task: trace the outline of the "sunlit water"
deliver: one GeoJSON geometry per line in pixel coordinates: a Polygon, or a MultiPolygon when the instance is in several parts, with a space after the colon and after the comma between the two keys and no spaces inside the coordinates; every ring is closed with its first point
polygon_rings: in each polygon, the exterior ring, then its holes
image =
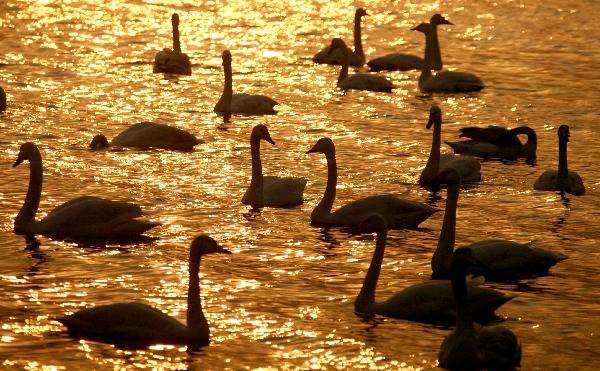
{"type": "MultiPolygon", "coordinates": [[[[415,184],[429,152],[431,131],[424,129],[430,105],[439,103],[444,113],[443,139],[456,139],[460,126],[493,124],[532,126],[539,135],[538,164],[483,162],[483,182],[462,192],[459,202],[457,240],[459,245],[491,237],[526,241],[570,256],[546,277],[493,286],[518,296],[498,311],[523,344],[523,370],[593,370],[600,367],[598,266],[600,262],[598,221],[598,111],[600,74],[598,70],[600,1],[529,0],[410,2],[382,0],[359,2],[189,1],[6,1],[0,2],[0,84],[7,92],[10,108],[0,116],[0,364],[6,368],[51,369],[155,368],[232,369],[348,368],[435,369],[439,345],[449,329],[380,317],[368,321],[353,314],[353,302],[372,256],[374,240],[309,226],[309,215],[324,191],[327,171],[323,156],[304,154],[319,137],[328,136],[336,142],[339,172],[337,205],[366,195],[389,192],[444,208],[445,191],[435,197],[415,184]],[[106,344],[70,339],[55,318],[92,305],[131,300],[147,302],[185,322],[188,248],[193,236],[207,232],[235,254],[206,257],[201,268],[203,303],[212,331],[211,345],[191,354],[183,347],[157,346],[141,351],[121,350],[106,344]],[[422,54],[423,36],[409,29],[439,11],[456,25],[439,27],[445,67],[478,73],[488,88],[474,95],[422,96],[416,88],[417,72],[385,74],[399,87],[391,94],[353,92],[343,95],[334,87],[339,68],[313,64],[309,58],[335,36],[351,39],[354,8],[363,5],[369,13],[362,25],[367,58],[395,51],[422,54]],[[39,250],[25,250],[25,239],[12,233],[13,220],[26,196],[28,165],[11,168],[22,142],[35,141],[42,151],[45,174],[40,216],[74,196],[93,195],[138,202],[161,226],[149,232],[157,241],[132,245],[86,246],[39,237],[39,250]],[[256,123],[266,123],[277,146],[262,143],[264,173],[307,177],[304,205],[294,208],[251,211],[239,202],[250,177],[249,133],[256,123]],[[188,129],[206,142],[190,153],[135,150],[92,152],[86,146],[97,132],[113,137],[128,125],[147,119],[188,129]],[[266,94],[280,102],[276,116],[234,117],[228,123],[211,111],[222,90],[221,50],[233,51],[234,90],[266,94]],[[588,194],[563,200],[556,194],[533,191],[532,183],[545,169],[557,167],[557,126],[570,124],[569,166],[584,178],[588,194]],[[154,53],[170,43],[170,14],[176,10],[181,16],[182,47],[194,63],[192,77],[174,77],[151,73],[154,53]]],[[[422,224],[424,230],[391,232],[378,289],[379,299],[430,277],[429,262],[438,237],[442,216],[441,212],[422,224]]]]}

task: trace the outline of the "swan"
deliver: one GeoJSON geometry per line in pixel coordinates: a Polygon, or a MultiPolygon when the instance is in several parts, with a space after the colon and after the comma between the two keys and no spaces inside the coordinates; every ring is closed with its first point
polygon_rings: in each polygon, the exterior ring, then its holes
{"type": "Polygon", "coordinates": [[[39,234],[61,238],[88,239],[122,239],[135,238],[159,224],[137,219],[143,214],[141,208],[136,204],[120,201],[113,201],[91,196],[78,197],[58,206],[39,222],[34,219],[39,206],[42,188],[43,171],[41,154],[35,144],[28,142],[21,145],[17,159],[13,166],[17,166],[27,159],[30,163],[30,174],[29,185],[25,201],[14,222],[14,230],[16,234],[27,235],[39,234]]]}
{"type": "Polygon", "coordinates": [[[534,163],[536,159],[537,143],[537,136],[534,130],[527,126],[521,126],[513,129],[509,129],[499,126],[491,125],[485,128],[475,127],[460,128],[461,133],[458,137],[463,137],[470,138],[470,140],[453,142],[445,141],[457,154],[467,154],[487,158],[497,158],[511,160],[522,158],[526,159],[527,163],[534,163]],[[527,135],[527,142],[524,144],[516,137],[522,134],[527,135]]]}
{"type": "Polygon", "coordinates": [[[120,133],[109,143],[106,137],[101,134],[96,135],[90,144],[90,149],[102,149],[107,148],[111,145],[126,147],[145,148],[158,148],[172,150],[192,150],[194,146],[202,142],[193,135],[183,130],[167,125],[150,122],[140,122],[132,125],[120,133]]]}
{"type": "Polygon", "coordinates": [[[575,172],[568,169],[567,162],[567,144],[569,141],[570,133],[568,125],[561,125],[558,130],[559,144],[559,155],[558,170],[547,170],[534,182],[534,189],[544,191],[557,191],[569,193],[578,196],[585,194],[585,187],[581,177],[575,172]]]}
{"type": "Polygon", "coordinates": [[[260,155],[260,141],[264,140],[274,145],[276,144],[272,139],[266,126],[262,124],[258,124],[253,129],[250,138],[252,161],[252,177],[251,182],[242,199],[243,205],[250,205],[255,208],[259,208],[265,206],[276,207],[295,206],[303,203],[303,193],[307,180],[303,178],[291,177],[263,176],[260,155]]]}
{"type": "MultiPolygon", "coordinates": [[[[386,71],[393,71],[422,70],[423,58],[411,54],[393,53],[373,59],[367,63],[371,72],[386,71]]],[[[429,39],[426,43],[425,55],[431,55],[431,68],[435,70],[441,70],[443,65],[442,62],[440,48],[437,33],[437,26],[443,24],[454,25],[439,14],[434,14],[431,18],[429,23],[433,26],[433,31],[425,36],[429,39]]]]}
{"type": "MultiPolygon", "coordinates": [[[[371,315],[378,314],[390,317],[428,322],[450,323],[456,319],[455,306],[451,283],[447,280],[438,280],[426,281],[410,286],[381,302],[375,302],[375,292],[383,258],[387,234],[387,225],[384,218],[378,214],[370,214],[360,223],[357,232],[361,234],[366,233],[377,233],[376,245],[374,253],[360,292],[355,300],[355,312],[362,315],[371,315]]],[[[472,285],[469,292],[469,301],[473,308],[473,313],[476,318],[486,320],[495,317],[494,310],[513,298],[495,290],[472,285]]]]}
{"type": "MultiPolygon", "coordinates": [[[[468,246],[472,252],[473,256],[487,266],[485,273],[485,279],[498,281],[518,279],[525,277],[534,277],[546,274],[550,267],[567,258],[566,256],[546,250],[507,240],[492,239],[477,242],[468,246]]],[[[447,279],[451,277],[451,267],[452,255],[455,243],[456,219],[456,212],[460,188],[460,174],[454,169],[450,168],[440,173],[438,181],[448,185],[448,190],[445,213],[437,246],[432,258],[431,264],[433,278],[440,279],[447,279]]]]}
{"type": "Polygon", "coordinates": [[[116,303],[107,305],[101,305],[81,310],[68,316],[57,319],[67,328],[69,335],[79,338],[85,338],[112,343],[132,343],[148,345],[160,343],[169,344],[209,344],[209,327],[201,306],[199,272],[201,259],[203,255],[214,253],[232,254],[223,248],[212,238],[207,235],[200,235],[194,239],[191,245],[189,257],[189,279],[187,303],[187,327],[176,319],[149,305],[137,302],[116,303]]]}
{"type": "Polygon", "coordinates": [[[433,126],[433,138],[429,157],[427,162],[420,175],[419,182],[421,186],[428,187],[435,186],[437,177],[440,172],[450,167],[455,168],[460,174],[462,179],[466,182],[476,182],[481,180],[481,166],[479,162],[476,158],[469,156],[458,156],[451,154],[440,155],[441,130],[442,118],[442,113],[440,107],[433,105],[430,110],[429,119],[426,128],[429,129],[433,126]]]}
{"type": "MultiPolygon", "coordinates": [[[[361,36],[361,18],[369,14],[362,8],[358,8],[355,13],[354,22],[354,45],[355,51],[353,52],[349,49],[348,58],[348,64],[355,67],[361,67],[365,62],[365,56],[363,50],[361,36]]],[[[322,64],[339,65],[343,65],[344,61],[343,57],[342,50],[332,51],[331,46],[327,46],[313,56],[313,62],[322,64]]]]}
{"type": "Polygon", "coordinates": [[[156,54],[153,69],[153,73],[167,73],[187,75],[191,75],[192,73],[190,60],[188,56],[181,52],[179,29],[179,17],[177,13],[172,14],[173,42],[173,50],[166,48],[156,54]]]}
{"type": "Polygon", "coordinates": [[[241,93],[233,94],[232,81],[232,69],[231,65],[232,59],[230,50],[225,50],[222,54],[222,58],[224,70],[224,75],[225,79],[223,92],[219,100],[214,107],[214,111],[218,113],[259,115],[264,114],[275,114],[274,106],[278,103],[267,96],[246,94],[241,93]]]}
{"type": "Polygon", "coordinates": [[[0,112],[5,111],[7,106],[7,99],[6,94],[3,88],[1,86],[0,88],[0,112]]]}
{"type": "Polygon", "coordinates": [[[465,277],[468,271],[480,268],[480,264],[468,248],[463,247],[456,250],[452,257],[452,286],[457,307],[456,327],[443,341],[438,356],[439,366],[452,370],[511,370],[520,365],[521,355],[521,347],[514,333],[504,326],[495,326],[485,327],[474,324],[471,312],[472,308],[468,300],[471,288],[467,288],[465,277]]]}
{"type": "Polygon", "coordinates": [[[312,225],[335,226],[357,226],[365,216],[371,213],[376,212],[383,215],[391,229],[414,228],[439,210],[425,204],[400,198],[388,194],[371,196],[354,201],[341,207],[335,211],[331,212],[336,193],[337,175],[337,167],[335,155],[335,147],[333,141],[328,138],[321,138],[316,143],[307,153],[322,153],[326,156],[328,171],[328,176],[326,189],[322,199],[312,212],[310,219],[312,225]]]}
{"type": "Polygon", "coordinates": [[[333,38],[330,48],[331,52],[342,49],[342,54],[343,64],[338,78],[337,85],[340,88],[345,92],[351,89],[358,90],[364,90],[380,92],[391,92],[394,87],[392,82],[381,76],[371,74],[357,73],[350,75],[348,73],[348,59],[347,57],[350,52],[343,40],[339,38],[333,38]]]}
{"type": "MultiPolygon", "coordinates": [[[[434,75],[431,74],[431,69],[433,65],[433,56],[426,53],[420,75],[418,85],[420,90],[425,93],[440,92],[470,92],[482,90],[484,85],[480,78],[471,73],[455,71],[441,71],[434,75]]],[[[427,45],[436,29],[429,23],[422,23],[413,29],[411,29],[424,33],[426,37],[426,51],[427,45]]]]}

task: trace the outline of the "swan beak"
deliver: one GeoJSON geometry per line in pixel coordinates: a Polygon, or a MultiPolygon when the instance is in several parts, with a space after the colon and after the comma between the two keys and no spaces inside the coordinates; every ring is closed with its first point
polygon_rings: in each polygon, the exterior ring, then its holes
{"type": "Polygon", "coordinates": [[[21,164],[24,160],[24,159],[19,156],[15,162],[12,166],[12,167],[16,167],[21,164]]]}
{"type": "Polygon", "coordinates": [[[430,116],[428,121],[426,125],[426,129],[430,129],[434,122],[434,118],[431,116],[430,116]]]}
{"type": "Polygon", "coordinates": [[[316,146],[314,146],[305,153],[308,154],[319,152],[316,150],[316,146]]]}
{"type": "Polygon", "coordinates": [[[226,249],[222,248],[218,251],[216,252],[220,253],[227,254],[232,254],[232,252],[226,249]]]}
{"type": "Polygon", "coordinates": [[[455,25],[449,21],[444,19],[442,22],[442,24],[455,25]]]}
{"type": "Polygon", "coordinates": [[[268,136],[264,139],[268,142],[273,145],[275,145],[275,143],[270,136],[268,136]]]}
{"type": "Polygon", "coordinates": [[[416,26],[412,28],[409,30],[417,31],[417,27],[419,26],[416,26]]]}

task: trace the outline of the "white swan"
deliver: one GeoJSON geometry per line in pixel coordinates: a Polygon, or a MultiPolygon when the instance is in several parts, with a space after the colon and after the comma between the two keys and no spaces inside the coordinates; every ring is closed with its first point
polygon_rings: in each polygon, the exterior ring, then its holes
{"type": "Polygon", "coordinates": [[[160,224],[137,219],[144,214],[137,204],[120,201],[113,201],[91,196],[78,197],[58,206],[39,222],[35,220],[41,197],[43,173],[41,154],[35,144],[28,142],[21,145],[17,159],[13,166],[14,168],[27,159],[30,163],[30,176],[29,185],[25,201],[14,222],[14,233],[28,235],[39,234],[61,238],[88,239],[123,239],[136,238],[144,232],[160,224]]]}
{"type": "Polygon", "coordinates": [[[534,130],[527,126],[522,126],[512,129],[508,129],[504,127],[492,125],[484,128],[472,127],[461,128],[459,137],[463,137],[470,138],[470,140],[453,142],[445,141],[457,154],[465,154],[488,158],[497,158],[511,160],[522,158],[526,159],[527,163],[534,163],[536,159],[537,143],[537,136],[534,130]],[[523,134],[527,135],[527,141],[524,145],[517,136],[523,134]]]}
{"type": "MultiPolygon", "coordinates": [[[[361,36],[361,18],[369,14],[362,8],[358,8],[355,13],[354,22],[354,52],[349,51],[348,60],[349,65],[356,67],[361,67],[365,62],[365,56],[363,50],[361,36]]],[[[344,61],[344,57],[341,50],[333,51],[331,50],[331,46],[327,46],[313,56],[313,62],[322,64],[339,65],[343,65],[344,61]]]]}
{"type": "Polygon", "coordinates": [[[310,217],[312,225],[335,226],[356,226],[368,215],[372,213],[378,213],[384,217],[390,228],[396,229],[409,228],[415,228],[438,210],[426,204],[399,198],[388,194],[371,196],[354,201],[341,207],[335,211],[331,212],[332,207],[335,200],[337,180],[337,167],[335,155],[335,147],[333,141],[328,138],[321,138],[307,153],[324,153],[327,160],[328,174],[327,185],[323,198],[313,210],[310,217]]]}
{"type": "Polygon", "coordinates": [[[473,323],[470,306],[467,297],[471,289],[467,287],[465,276],[471,269],[478,269],[480,264],[472,254],[470,248],[458,248],[452,256],[452,285],[457,306],[457,313],[456,328],[443,340],[438,356],[439,366],[452,370],[512,370],[520,365],[521,355],[521,347],[515,335],[508,329],[502,326],[483,327],[473,323]]]}
{"type": "MultiPolygon", "coordinates": [[[[482,90],[485,86],[479,77],[471,73],[455,71],[441,71],[434,75],[431,74],[433,62],[432,56],[426,53],[420,75],[418,84],[420,90],[427,93],[440,92],[470,92],[482,90]]],[[[426,51],[427,49],[427,42],[431,39],[435,29],[430,23],[422,23],[413,29],[411,29],[424,33],[426,37],[426,51]]]]}
{"type": "Polygon", "coordinates": [[[211,253],[219,253],[232,254],[222,247],[212,238],[206,235],[202,235],[195,238],[191,245],[189,259],[189,277],[187,307],[187,327],[176,319],[146,304],[135,302],[116,303],[107,305],[101,305],[81,310],[73,314],[57,319],[66,326],[70,335],[74,337],[91,339],[116,344],[125,344],[148,345],[160,343],[167,344],[187,344],[204,345],[209,342],[209,327],[205,316],[202,310],[200,294],[199,269],[202,256],[211,253]]]}
{"type": "Polygon", "coordinates": [[[179,28],[179,16],[175,12],[172,16],[173,40],[173,50],[166,48],[156,54],[153,69],[153,73],[167,73],[187,75],[191,75],[192,73],[190,60],[188,56],[181,51],[179,28]]]}
{"type": "Polygon", "coordinates": [[[347,62],[348,60],[349,50],[341,38],[333,38],[330,48],[331,52],[338,50],[342,50],[342,58],[343,62],[338,79],[337,84],[338,87],[345,91],[352,89],[357,90],[364,90],[382,92],[391,92],[394,87],[392,82],[383,77],[374,74],[356,73],[349,76],[348,71],[349,67],[347,62]]]}
{"type": "MultiPolygon", "coordinates": [[[[456,316],[454,298],[450,280],[437,280],[427,281],[410,286],[381,302],[375,302],[375,292],[383,258],[387,234],[387,226],[383,217],[377,214],[371,214],[362,221],[358,228],[358,233],[377,233],[377,240],[371,263],[364,280],[362,288],[355,301],[355,312],[362,315],[371,315],[378,314],[390,317],[437,323],[449,323],[455,320],[456,316]]],[[[477,319],[488,320],[495,317],[494,312],[497,308],[513,298],[495,290],[472,285],[468,299],[473,308],[473,314],[477,319]]]]}
{"type": "Polygon", "coordinates": [[[274,106],[278,103],[267,96],[246,94],[241,93],[233,94],[232,79],[232,59],[230,50],[225,50],[222,54],[222,58],[224,70],[224,90],[219,100],[214,107],[214,111],[218,113],[231,114],[247,114],[251,115],[270,114],[275,114],[274,106]]]}
{"type": "Polygon", "coordinates": [[[0,112],[5,111],[7,106],[7,99],[6,94],[3,88],[1,86],[0,88],[0,112]]]}
{"type": "Polygon", "coordinates": [[[192,150],[194,146],[202,142],[193,135],[183,130],[167,125],[150,122],[141,122],[130,126],[119,134],[109,143],[106,137],[101,134],[95,136],[90,144],[90,149],[100,149],[107,148],[111,145],[124,147],[145,148],[157,148],[173,150],[192,150]]]}
{"type": "Polygon", "coordinates": [[[581,177],[575,172],[568,169],[567,162],[567,144],[569,141],[570,133],[568,125],[561,125],[558,130],[559,144],[559,155],[558,170],[547,170],[534,182],[534,189],[544,191],[557,191],[569,193],[578,196],[585,194],[585,187],[581,177]]]}
{"type": "Polygon", "coordinates": [[[258,124],[253,129],[250,138],[252,161],[252,177],[251,182],[242,199],[243,205],[250,205],[255,208],[265,207],[263,206],[278,207],[295,206],[303,203],[303,193],[307,180],[303,178],[291,177],[263,176],[260,155],[260,141],[264,140],[274,145],[275,144],[270,135],[266,126],[262,124],[258,124]]]}
{"type": "MultiPolygon", "coordinates": [[[[507,240],[493,239],[495,240],[485,240],[469,245],[474,257],[487,266],[485,276],[487,280],[510,280],[547,274],[549,268],[567,258],[564,255],[507,240]]],[[[440,174],[438,181],[448,185],[448,191],[445,212],[437,247],[433,255],[431,263],[433,277],[437,279],[447,279],[451,277],[451,261],[455,243],[456,223],[456,212],[460,188],[460,176],[455,169],[449,168],[440,174]]]]}
{"type": "Polygon", "coordinates": [[[430,110],[429,119],[426,128],[429,129],[433,126],[433,135],[430,153],[428,160],[420,175],[419,182],[423,187],[430,187],[435,185],[436,178],[440,172],[450,167],[456,169],[460,174],[462,179],[466,182],[476,182],[481,180],[481,166],[479,162],[476,158],[469,156],[458,156],[451,154],[440,155],[442,115],[441,109],[437,106],[432,106],[430,110]]]}
{"type": "MultiPolygon", "coordinates": [[[[423,65],[423,58],[414,55],[401,53],[394,53],[373,59],[367,63],[371,72],[386,71],[396,71],[421,70],[423,65]]],[[[431,18],[429,23],[433,26],[433,31],[425,36],[430,39],[426,43],[426,47],[425,52],[426,56],[431,55],[431,68],[435,70],[441,70],[443,65],[442,62],[439,42],[437,34],[437,26],[443,24],[454,25],[439,14],[434,14],[431,18]]]]}

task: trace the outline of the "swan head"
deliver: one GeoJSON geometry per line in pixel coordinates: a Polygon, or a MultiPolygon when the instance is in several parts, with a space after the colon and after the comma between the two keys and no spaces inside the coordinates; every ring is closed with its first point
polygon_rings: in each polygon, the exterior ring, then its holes
{"type": "Polygon", "coordinates": [[[384,217],[377,213],[374,213],[369,215],[362,220],[353,234],[379,233],[387,231],[388,225],[384,217]]]}
{"type": "Polygon", "coordinates": [[[222,57],[223,65],[227,65],[231,64],[232,59],[231,52],[228,50],[224,50],[222,53],[222,57]]]}
{"type": "Polygon", "coordinates": [[[330,54],[337,49],[341,49],[343,50],[347,49],[347,46],[344,41],[340,38],[336,38],[332,39],[329,49],[328,54],[330,54]]]}
{"type": "Polygon", "coordinates": [[[27,143],[22,144],[20,148],[19,153],[15,162],[12,167],[15,167],[19,165],[24,161],[26,160],[30,160],[35,157],[40,157],[40,155],[39,151],[37,147],[34,143],[29,142],[25,142],[27,143]]]}
{"type": "Polygon", "coordinates": [[[442,112],[439,106],[435,105],[430,108],[429,119],[426,126],[427,129],[430,129],[432,125],[436,125],[440,124],[441,126],[442,116],[442,112]]]}
{"type": "Polygon", "coordinates": [[[95,136],[94,137],[90,143],[89,148],[93,150],[95,150],[104,149],[109,147],[109,143],[106,137],[102,134],[99,134],[95,136]]]}
{"type": "Polygon", "coordinates": [[[355,17],[358,18],[369,15],[368,14],[367,11],[363,8],[358,8],[355,13],[355,17]]]}
{"type": "Polygon", "coordinates": [[[488,269],[488,267],[480,261],[476,259],[472,252],[471,248],[467,247],[462,247],[455,250],[452,256],[451,266],[451,270],[453,275],[465,276],[468,274],[472,274],[473,276],[477,276],[484,275],[488,269]]]}
{"type": "Polygon", "coordinates": [[[273,145],[275,145],[275,143],[272,139],[269,132],[267,127],[266,126],[262,124],[257,124],[253,129],[251,134],[251,138],[263,139],[264,140],[272,144],[273,145]]]}
{"type": "Polygon", "coordinates": [[[435,184],[461,185],[461,176],[459,172],[455,169],[450,166],[439,173],[435,179],[435,184]]]}
{"type": "Polygon", "coordinates": [[[410,29],[416,31],[418,31],[426,34],[427,33],[431,31],[432,27],[432,25],[428,23],[422,23],[417,26],[410,29]]]}
{"type": "Polygon", "coordinates": [[[325,137],[318,140],[314,146],[306,152],[307,154],[314,153],[334,154],[335,152],[335,146],[333,142],[330,138],[325,137]]]}
{"type": "Polygon", "coordinates": [[[174,28],[178,27],[179,23],[179,17],[177,13],[173,13],[172,18],[172,24],[174,28]]]}
{"type": "Polygon", "coordinates": [[[453,25],[454,24],[447,20],[446,21],[445,17],[440,14],[435,13],[432,17],[431,16],[430,23],[431,25],[435,26],[443,24],[453,25]]]}
{"type": "Polygon", "coordinates": [[[190,256],[190,260],[196,259],[203,255],[214,253],[231,254],[230,250],[227,250],[221,246],[211,237],[205,234],[198,236],[192,241],[191,245],[190,256]]]}
{"type": "Polygon", "coordinates": [[[560,141],[562,141],[569,142],[570,132],[569,126],[564,124],[560,126],[558,130],[558,136],[560,141]]]}

